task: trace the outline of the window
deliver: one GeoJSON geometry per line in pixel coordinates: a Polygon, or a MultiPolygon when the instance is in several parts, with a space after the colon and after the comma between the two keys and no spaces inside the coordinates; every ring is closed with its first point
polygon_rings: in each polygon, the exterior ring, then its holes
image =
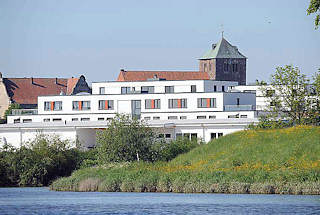
{"type": "Polygon", "coordinates": [[[218,91],[217,90],[217,86],[215,84],[214,86],[214,92],[218,91]]]}
{"type": "Polygon", "coordinates": [[[180,120],[186,120],[187,118],[187,116],[180,116],[180,120]]]}
{"type": "Polygon", "coordinates": [[[239,118],[239,114],[235,114],[237,115],[228,115],[228,118],[239,118]]]}
{"type": "Polygon", "coordinates": [[[222,86],[222,92],[225,92],[225,86],[222,86]]]}
{"type": "Polygon", "coordinates": [[[144,121],[145,120],[147,121],[151,119],[151,117],[144,117],[144,121]]]}
{"type": "Polygon", "coordinates": [[[205,62],[204,64],[204,69],[205,73],[207,69],[207,64],[205,62]]]}
{"type": "Polygon", "coordinates": [[[211,133],[211,140],[214,139],[218,138],[224,135],[222,134],[224,133],[211,133]]]}
{"type": "Polygon", "coordinates": [[[206,119],[206,116],[197,116],[197,119],[206,119]]]}
{"type": "Polygon", "coordinates": [[[195,93],[196,91],[196,85],[191,85],[191,93],[195,93]]]}
{"type": "Polygon", "coordinates": [[[105,87],[99,87],[99,94],[105,94],[105,87]]]}
{"type": "Polygon", "coordinates": [[[121,87],[121,94],[129,94],[131,92],[130,87],[121,87]]]}
{"type": "Polygon", "coordinates": [[[141,100],[131,100],[131,114],[133,118],[140,119],[141,115],[141,100]]]}
{"type": "Polygon", "coordinates": [[[191,133],[191,140],[196,139],[197,139],[197,133],[191,133]]]}
{"type": "Polygon", "coordinates": [[[90,110],[90,101],[73,101],[73,110],[90,110]]]}
{"type": "Polygon", "coordinates": [[[216,119],[216,116],[215,115],[211,115],[210,114],[209,119],[216,119]]]}
{"type": "Polygon", "coordinates": [[[62,101],[47,101],[45,102],[44,103],[44,110],[47,111],[57,111],[62,110],[62,101]]]}
{"type": "Polygon", "coordinates": [[[178,117],[176,116],[168,116],[168,120],[178,119],[178,117]]]}
{"type": "Polygon", "coordinates": [[[237,105],[240,105],[240,98],[237,98],[237,105]]]}
{"type": "Polygon", "coordinates": [[[50,118],[46,118],[42,120],[44,121],[42,122],[50,122],[50,118]]]}
{"type": "Polygon", "coordinates": [[[171,134],[170,133],[166,133],[168,134],[165,134],[165,138],[171,138],[171,134]]]}
{"type": "Polygon", "coordinates": [[[165,86],[165,93],[174,93],[174,86],[165,86]]]}
{"type": "Polygon", "coordinates": [[[188,138],[186,139],[190,139],[190,133],[183,133],[183,137],[188,138]]]}
{"type": "Polygon", "coordinates": [[[215,108],[216,106],[216,99],[214,98],[198,98],[198,108],[215,108]]]}
{"type": "Polygon", "coordinates": [[[146,99],[145,102],[145,109],[160,109],[160,99],[146,99]]]}
{"type": "Polygon", "coordinates": [[[187,108],[187,100],[186,98],[184,99],[169,99],[168,102],[168,108],[187,108]]]}
{"type": "Polygon", "coordinates": [[[104,121],[106,119],[104,118],[98,118],[98,121],[104,121]]]}
{"type": "Polygon", "coordinates": [[[32,121],[32,119],[23,119],[23,123],[31,123],[32,121]]]}
{"type": "Polygon", "coordinates": [[[72,118],[72,121],[78,121],[78,118],[72,118]]]}
{"type": "Polygon", "coordinates": [[[155,116],[154,118],[153,116],[153,120],[160,120],[160,117],[155,116]]]}
{"type": "Polygon", "coordinates": [[[154,93],[154,86],[142,86],[141,89],[141,93],[154,93]]]}
{"type": "Polygon", "coordinates": [[[182,138],[182,133],[176,133],[176,139],[181,138],[182,138]]]}
{"type": "Polygon", "coordinates": [[[164,138],[164,134],[160,134],[159,133],[158,138],[164,138]]]}
{"type": "Polygon", "coordinates": [[[232,70],[233,72],[237,72],[238,69],[238,65],[235,63],[233,63],[232,66],[232,70]]]}
{"type": "Polygon", "coordinates": [[[14,123],[20,123],[20,118],[18,119],[14,119],[14,123]]]}
{"type": "Polygon", "coordinates": [[[224,72],[228,72],[228,63],[226,62],[224,62],[223,68],[224,72]]]}
{"type": "Polygon", "coordinates": [[[112,100],[99,100],[99,110],[113,110],[114,108],[114,101],[112,100]]]}
{"type": "Polygon", "coordinates": [[[90,121],[90,118],[81,118],[81,121],[90,121]]]}
{"type": "Polygon", "coordinates": [[[62,121],[62,119],[60,118],[53,118],[52,121],[55,122],[62,121]]]}
{"type": "Polygon", "coordinates": [[[209,63],[209,71],[211,71],[211,63],[209,63]]]}
{"type": "Polygon", "coordinates": [[[247,115],[240,115],[240,118],[247,118],[247,115]]]}

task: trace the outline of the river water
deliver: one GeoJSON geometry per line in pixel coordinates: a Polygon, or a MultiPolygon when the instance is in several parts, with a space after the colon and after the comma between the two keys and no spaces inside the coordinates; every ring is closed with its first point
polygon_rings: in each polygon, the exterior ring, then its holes
{"type": "Polygon", "coordinates": [[[274,214],[320,214],[320,196],[284,195],[265,195],[243,194],[187,194],[165,193],[114,193],[92,192],[59,192],[49,191],[48,188],[0,188],[0,214],[64,214],[126,214],[130,215],[139,214],[274,214]]]}

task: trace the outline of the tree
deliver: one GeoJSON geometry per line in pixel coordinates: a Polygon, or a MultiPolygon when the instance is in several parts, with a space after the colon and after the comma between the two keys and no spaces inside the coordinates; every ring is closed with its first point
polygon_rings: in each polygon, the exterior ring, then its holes
{"type": "Polygon", "coordinates": [[[319,95],[312,93],[318,85],[316,84],[320,75],[317,75],[313,84],[311,84],[309,79],[303,74],[302,74],[298,68],[291,65],[287,65],[284,67],[277,67],[275,73],[271,77],[271,86],[264,86],[262,87],[264,95],[268,98],[269,104],[267,107],[268,116],[264,116],[264,120],[261,120],[265,123],[270,120],[274,122],[281,126],[283,125],[280,121],[286,120],[290,125],[303,124],[312,124],[316,123],[315,118],[317,113],[314,108],[316,103],[316,99],[319,95]]]}
{"type": "Polygon", "coordinates": [[[99,132],[97,137],[98,151],[98,159],[100,164],[104,164],[110,162],[133,161],[140,161],[138,160],[151,161],[152,159],[152,147],[157,141],[156,135],[151,128],[147,126],[141,121],[135,118],[132,118],[128,115],[119,115],[112,119],[107,129],[99,132]]]}
{"type": "Polygon", "coordinates": [[[4,114],[5,120],[7,120],[7,116],[11,114],[12,114],[12,110],[15,109],[20,109],[21,108],[19,104],[17,103],[11,103],[8,108],[5,112],[4,114]]]}
{"type": "Polygon", "coordinates": [[[309,15],[315,13],[319,12],[318,13],[317,15],[316,13],[315,22],[315,28],[317,29],[320,23],[319,24],[320,20],[320,0],[310,0],[310,2],[309,6],[307,10],[307,14],[309,15]]]}

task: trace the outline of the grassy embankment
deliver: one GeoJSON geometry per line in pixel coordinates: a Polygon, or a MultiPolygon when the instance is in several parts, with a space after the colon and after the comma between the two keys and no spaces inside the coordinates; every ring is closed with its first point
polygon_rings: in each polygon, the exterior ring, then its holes
{"type": "Polygon", "coordinates": [[[156,163],[132,163],[112,164],[104,166],[77,170],[69,177],[59,179],[51,185],[51,189],[61,191],[90,191],[157,192],[194,192],[217,193],[271,193],[294,194],[320,194],[320,127],[312,127],[302,126],[284,129],[264,130],[247,130],[228,135],[213,141],[206,145],[201,146],[168,162],[156,163]]]}

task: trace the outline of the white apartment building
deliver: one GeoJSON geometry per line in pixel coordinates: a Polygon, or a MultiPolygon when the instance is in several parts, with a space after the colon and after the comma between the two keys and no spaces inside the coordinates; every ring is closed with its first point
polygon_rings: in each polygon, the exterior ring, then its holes
{"type": "Polygon", "coordinates": [[[96,130],[106,128],[109,120],[119,113],[127,114],[145,121],[150,126],[156,128],[166,139],[174,139],[180,136],[196,137],[207,142],[222,135],[245,129],[249,124],[257,122],[256,113],[256,93],[251,91],[236,92],[233,88],[237,87],[237,82],[206,80],[195,80],[173,81],[161,80],[156,78],[148,81],[126,82],[98,82],[92,83],[92,94],[44,96],[38,97],[38,109],[24,113],[21,109],[13,115],[8,117],[8,124],[0,126],[0,140],[4,139],[9,143],[19,146],[28,140],[37,132],[62,134],[60,136],[79,142],[85,147],[91,147],[95,145],[96,130]]]}

